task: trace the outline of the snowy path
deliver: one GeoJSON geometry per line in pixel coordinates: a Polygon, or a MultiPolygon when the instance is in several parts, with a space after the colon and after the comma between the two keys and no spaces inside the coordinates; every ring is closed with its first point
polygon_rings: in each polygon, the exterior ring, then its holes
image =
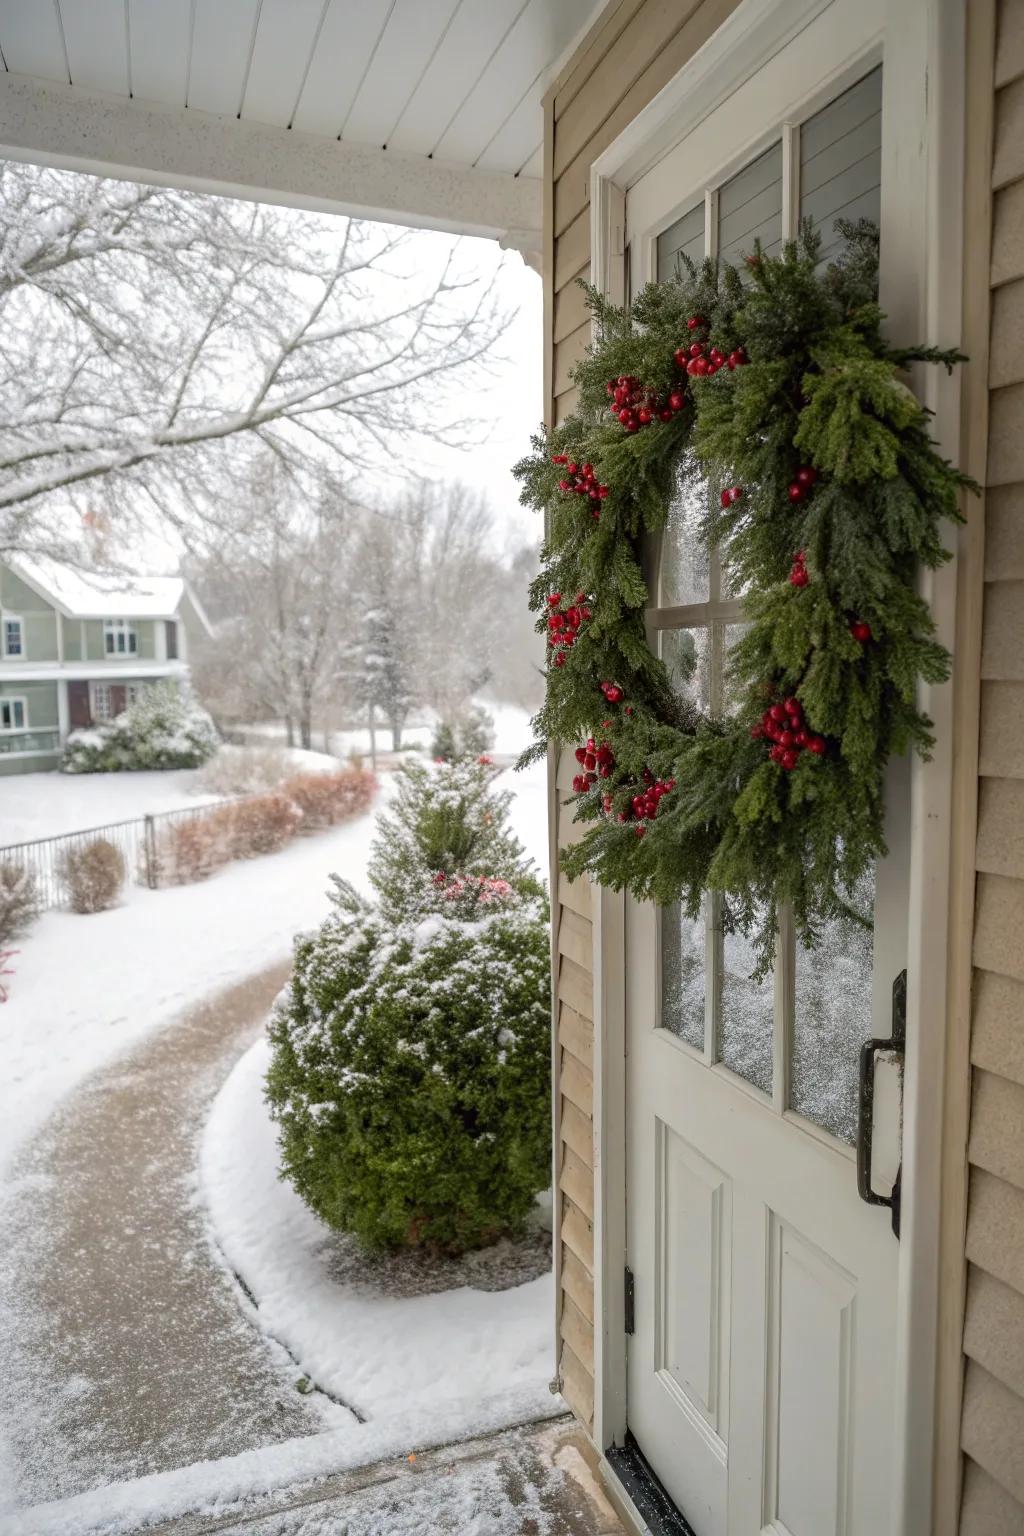
{"type": "Polygon", "coordinates": [[[21,1160],[3,1224],[0,1335],[4,1377],[0,1415],[14,1464],[1,1479],[0,1510],[66,1497],[104,1483],[136,1477],[351,1423],[350,1415],[321,1397],[303,1397],[294,1388],[299,1372],[243,1318],[232,1284],[210,1255],[195,1190],[195,1142],[207,1105],[234,1061],[261,1028],[288,966],[279,964],[188,1013],[179,1023],[99,1073],[73,1094],[21,1160]]]}

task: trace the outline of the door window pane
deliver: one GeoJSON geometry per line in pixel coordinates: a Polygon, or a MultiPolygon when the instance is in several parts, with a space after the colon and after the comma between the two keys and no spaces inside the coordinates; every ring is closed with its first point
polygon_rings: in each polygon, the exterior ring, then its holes
{"type": "Polygon", "coordinates": [[[688,454],[681,461],[678,473],[678,492],[670,507],[662,537],[659,567],[658,606],[681,606],[705,602],[710,598],[710,564],[706,540],[700,536],[700,525],[707,512],[706,491],[692,456],[688,454]]]}
{"type": "Polygon", "coordinates": [[[709,707],[711,680],[711,628],[698,628],[662,630],[659,636],[660,655],[668,670],[673,684],[679,694],[705,709],[709,707]]]}
{"type": "Polygon", "coordinates": [[[782,146],[780,140],[722,186],[719,195],[719,255],[722,260],[741,266],[743,257],[753,251],[755,239],[760,239],[766,254],[777,255],[782,241],[782,146]]]}
{"type": "Polygon", "coordinates": [[[705,1026],[705,969],[706,925],[703,913],[696,920],[687,917],[678,903],[661,909],[661,1026],[699,1049],[703,1049],[705,1026]]]}
{"type": "Polygon", "coordinates": [[[700,202],[686,212],[657,238],[656,268],[658,282],[664,282],[672,279],[682,265],[680,258],[683,254],[699,266],[705,255],[705,205],[703,197],[700,202]]]}
{"type": "Polygon", "coordinates": [[[822,237],[822,263],[836,259],[843,242],[835,228],[836,219],[880,221],[881,145],[881,101],[882,71],[880,66],[804,123],[800,130],[800,218],[810,219],[822,237]]]}
{"type": "Polygon", "coordinates": [[[733,1071],[767,1094],[772,1092],[772,1068],[774,1012],[774,981],[771,975],[761,981],[752,980],[757,961],[753,940],[732,927],[726,906],[720,903],[722,968],[718,1044],[719,1059],[733,1071]]]}
{"type": "MultiPolygon", "coordinates": [[[[821,930],[820,941],[812,952],[798,944],[795,969],[795,1015],[790,1064],[789,1106],[846,1143],[856,1142],[859,1052],[863,1042],[873,1034],[872,1009],[873,930],[852,916],[832,920],[821,930]]],[[[850,908],[869,922],[873,916],[875,879],[872,871],[855,889],[850,908]]]]}

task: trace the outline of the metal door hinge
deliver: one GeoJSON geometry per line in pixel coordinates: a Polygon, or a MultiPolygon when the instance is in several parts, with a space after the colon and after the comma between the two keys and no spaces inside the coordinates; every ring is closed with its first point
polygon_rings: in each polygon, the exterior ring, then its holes
{"type": "Polygon", "coordinates": [[[635,1295],[634,1274],[627,1265],[624,1271],[624,1330],[627,1335],[632,1335],[635,1330],[635,1295]]]}

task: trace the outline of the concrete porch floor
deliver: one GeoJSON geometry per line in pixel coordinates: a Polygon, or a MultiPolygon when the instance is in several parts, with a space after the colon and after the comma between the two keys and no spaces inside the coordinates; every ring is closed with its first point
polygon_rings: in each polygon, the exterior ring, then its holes
{"type": "Polygon", "coordinates": [[[567,1417],[421,1453],[413,1459],[391,1460],[326,1479],[297,1491],[285,1490],[226,1515],[193,1515],[145,1528],[146,1536],[214,1536],[214,1532],[250,1536],[624,1536],[624,1530],[603,1491],[592,1463],[593,1453],[577,1423],[567,1417]]]}

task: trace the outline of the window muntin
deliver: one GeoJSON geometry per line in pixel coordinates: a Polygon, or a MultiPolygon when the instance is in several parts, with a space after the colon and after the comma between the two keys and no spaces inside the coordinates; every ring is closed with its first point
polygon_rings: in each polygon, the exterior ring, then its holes
{"type": "Polygon", "coordinates": [[[22,617],[11,614],[4,614],[2,632],[4,657],[14,659],[24,657],[24,629],[22,617]]]}
{"type": "Polygon", "coordinates": [[[106,656],[136,655],[138,646],[137,633],[131,620],[116,618],[104,620],[104,650],[106,656]]]}
{"type": "Polygon", "coordinates": [[[110,684],[94,683],[92,687],[91,712],[94,721],[104,722],[112,719],[112,696],[110,684]]]}
{"type": "Polygon", "coordinates": [[[0,731],[7,732],[21,731],[27,729],[28,717],[26,700],[21,697],[9,697],[0,697],[0,731]]]}
{"type": "MultiPolygon", "coordinates": [[[[813,956],[797,947],[789,915],[783,914],[774,974],[758,984],[749,979],[756,961],[751,945],[734,928],[720,895],[706,896],[703,919],[687,920],[675,905],[660,916],[661,1024],[706,1059],[729,1069],[770,1098],[777,1112],[791,1109],[847,1144],[855,1140],[857,1047],[871,1032],[872,933],[851,917],[830,924],[813,956]]],[[[719,186],[712,186],[656,240],[657,279],[672,278],[682,251],[693,260],[715,253],[736,263],[759,239],[770,254],[795,235],[800,217],[810,218],[823,235],[823,260],[834,260],[840,248],[835,219],[879,218],[881,170],[880,112],[882,72],[879,67],[801,125],[788,125],[783,136],[719,186]]],[[[647,613],[659,651],[681,692],[713,712],[727,708],[727,655],[742,630],[743,602],[727,588],[716,550],[705,551],[697,534],[709,493],[684,466],[680,490],[661,538],[655,586],[656,604],[647,613]]],[[[874,881],[855,893],[855,906],[868,915],[874,906],[874,881]]]]}

